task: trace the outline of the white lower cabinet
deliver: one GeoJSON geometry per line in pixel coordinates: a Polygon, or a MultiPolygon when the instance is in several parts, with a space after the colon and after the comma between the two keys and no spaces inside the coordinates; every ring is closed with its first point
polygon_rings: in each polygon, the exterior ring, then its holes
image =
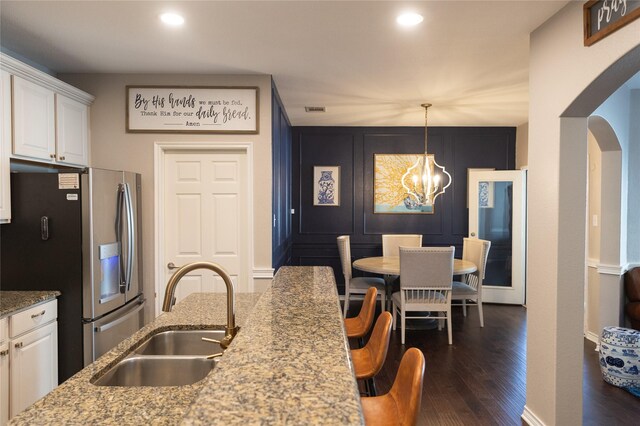
{"type": "Polygon", "coordinates": [[[4,425],[8,422],[9,416],[9,353],[8,330],[8,322],[7,318],[2,318],[0,321],[0,425],[4,425]]]}
{"type": "Polygon", "coordinates": [[[12,416],[19,413],[55,388],[58,383],[57,370],[57,320],[50,323],[11,341],[10,389],[11,411],[12,416]]]}
{"type": "Polygon", "coordinates": [[[0,425],[6,424],[8,420],[22,411],[47,394],[58,385],[57,332],[57,301],[54,300],[39,304],[0,320],[0,328],[5,327],[5,335],[9,334],[4,343],[0,343],[0,425]]]}

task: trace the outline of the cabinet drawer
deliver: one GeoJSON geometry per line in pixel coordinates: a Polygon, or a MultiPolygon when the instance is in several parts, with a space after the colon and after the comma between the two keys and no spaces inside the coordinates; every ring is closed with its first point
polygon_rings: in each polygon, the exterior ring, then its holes
{"type": "Polygon", "coordinates": [[[1,319],[0,320],[0,343],[1,343],[8,339],[8,322],[6,317],[1,319]]]}
{"type": "Polygon", "coordinates": [[[15,337],[37,327],[45,324],[52,320],[57,318],[57,300],[52,300],[45,303],[39,304],[11,316],[10,327],[10,337],[15,337]]]}

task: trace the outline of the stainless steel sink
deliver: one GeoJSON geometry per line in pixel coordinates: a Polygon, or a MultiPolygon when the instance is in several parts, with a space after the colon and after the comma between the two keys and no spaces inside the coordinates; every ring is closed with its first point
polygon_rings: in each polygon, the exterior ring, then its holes
{"type": "Polygon", "coordinates": [[[220,341],[225,337],[225,330],[174,330],[159,333],[152,336],[133,352],[136,354],[143,355],[194,355],[207,356],[213,354],[223,352],[219,344],[202,340],[203,337],[220,341]]]}
{"type": "Polygon", "coordinates": [[[97,386],[178,386],[192,384],[204,379],[214,367],[215,361],[201,357],[171,356],[149,356],[131,355],[123,360],[94,382],[97,386]]]}

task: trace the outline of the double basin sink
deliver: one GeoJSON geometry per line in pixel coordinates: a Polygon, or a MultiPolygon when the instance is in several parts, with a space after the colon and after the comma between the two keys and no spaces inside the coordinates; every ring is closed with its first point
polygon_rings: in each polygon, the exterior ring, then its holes
{"type": "Polygon", "coordinates": [[[219,341],[223,339],[225,334],[225,330],[200,330],[174,330],[161,332],[151,336],[138,347],[129,355],[102,375],[92,380],[93,384],[100,386],[178,386],[192,384],[204,379],[215,366],[215,360],[205,358],[210,355],[223,352],[218,343],[202,340],[205,338],[219,341]]]}

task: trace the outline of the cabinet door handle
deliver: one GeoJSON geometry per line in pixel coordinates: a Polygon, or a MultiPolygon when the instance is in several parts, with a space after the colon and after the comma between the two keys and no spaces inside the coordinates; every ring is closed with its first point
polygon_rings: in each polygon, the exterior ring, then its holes
{"type": "Polygon", "coordinates": [[[44,310],[38,313],[34,314],[31,315],[32,320],[33,319],[34,319],[45,314],[46,310],[44,310]]]}
{"type": "Polygon", "coordinates": [[[60,160],[62,161],[65,160],[65,156],[60,156],[59,159],[60,160]]]}
{"type": "Polygon", "coordinates": [[[54,154],[50,154],[50,158],[55,159],[56,155],[54,154]]]}
{"type": "Polygon", "coordinates": [[[0,356],[4,356],[8,355],[9,351],[10,350],[2,350],[4,351],[0,351],[0,356]]]}
{"type": "Polygon", "coordinates": [[[22,348],[23,346],[23,342],[20,342],[15,344],[15,348],[22,348]]]}

